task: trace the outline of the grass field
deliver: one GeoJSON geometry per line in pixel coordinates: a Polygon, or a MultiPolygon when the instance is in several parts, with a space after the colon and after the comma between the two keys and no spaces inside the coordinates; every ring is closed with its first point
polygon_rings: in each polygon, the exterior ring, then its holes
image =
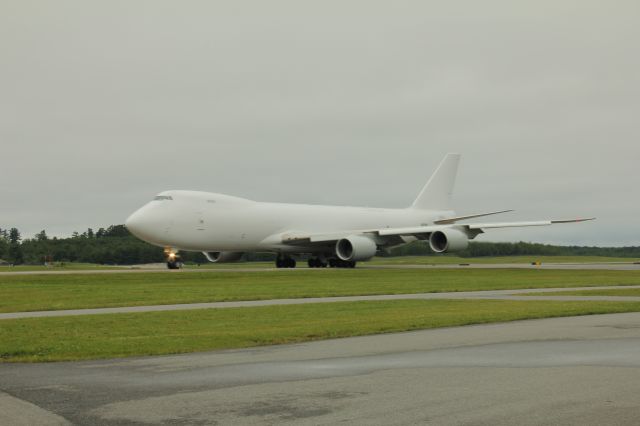
{"type": "Polygon", "coordinates": [[[0,321],[0,362],[30,362],[93,359],[183,353],[208,350],[238,348],[309,341],[332,338],[432,328],[549,317],[640,311],[640,303],[626,302],[573,302],[433,300],[429,301],[411,300],[412,301],[356,302],[229,309],[126,314],[9,320],[0,321]]]}
{"type": "Polygon", "coordinates": [[[0,276],[0,312],[16,312],[50,310],[226,301],[361,295],[398,294],[433,292],[567,287],[640,284],[640,271],[558,270],[474,270],[435,269],[431,270],[318,270],[251,272],[215,272],[58,275],[24,275],[0,276]]]}

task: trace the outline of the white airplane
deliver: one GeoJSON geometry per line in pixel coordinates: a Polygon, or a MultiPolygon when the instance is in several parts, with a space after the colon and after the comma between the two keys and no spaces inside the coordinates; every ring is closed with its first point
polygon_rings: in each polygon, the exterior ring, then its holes
{"type": "Polygon", "coordinates": [[[554,220],[524,222],[460,224],[465,220],[508,212],[512,210],[457,216],[451,206],[451,198],[460,158],[460,154],[448,154],[410,207],[401,209],[326,206],[257,202],[241,198],[214,193],[178,190],[161,192],[150,202],[132,214],[126,221],[126,227],[137,237],[149,243],[165,248],[168,269],[178,268],[180,264],[176,255],[179,250],[202,252],[210,262],[224,263],[238,261],[246,252],[269,252],[277,254],[276,267],[281,268],[295,268],[297,255],[309,254],[308,267],[355,267],[357,261],[368,261],[380,251],[420,240],[427,241],[433,251],[439,253],[460,251],[467,248],[470,241],[487,229],[538,226],[586,221],[594,219],[554,220]]]}

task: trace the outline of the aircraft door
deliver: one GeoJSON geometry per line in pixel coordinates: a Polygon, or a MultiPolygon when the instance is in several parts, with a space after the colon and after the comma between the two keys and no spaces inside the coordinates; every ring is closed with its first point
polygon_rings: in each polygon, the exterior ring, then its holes
{"type": "Polygon", "coordinates": [[[196,230],[199,231],[205,231],[206,229],[206,225],[205,221],[204,214],[203,212],[198,212],[195,214],[195,218],[196,230]]]}

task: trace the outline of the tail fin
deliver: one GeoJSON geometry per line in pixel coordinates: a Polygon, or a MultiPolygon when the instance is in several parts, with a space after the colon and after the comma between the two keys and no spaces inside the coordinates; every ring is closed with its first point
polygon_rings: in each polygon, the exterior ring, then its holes
{"type": "Polygon", "coordinates": [[[449,153],[442,161],[423,189],[414,202],[411,208],[423,210],[451,210],[451,200],[460,158],[460,154],[455,154],[449,153]]]}

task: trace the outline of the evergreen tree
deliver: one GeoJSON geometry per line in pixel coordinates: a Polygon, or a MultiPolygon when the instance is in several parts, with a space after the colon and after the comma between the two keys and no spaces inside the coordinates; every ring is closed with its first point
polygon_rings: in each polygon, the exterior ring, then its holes
{"type": "Polygon", "coordinates": [[[21,239],[20,231],[16,228],[11,228],[9,232],[9,242],[12,244],[19,244],[21,239]]]}
{"type": "Polygon", "coordinates": [[[21,238],[19,230],[16,228],[12,228],[9,232],[9,246],[8,253],[9,261],[14,264],[23,264],[24,258],[20,243],[21,238]]]}
{"type": "Polygon", "coordinates": [[[6,230],[0,229],[0,259],[4,259],[4,257],[8,254],[9,242],[8,238],[8,234],[6,230]]]}

